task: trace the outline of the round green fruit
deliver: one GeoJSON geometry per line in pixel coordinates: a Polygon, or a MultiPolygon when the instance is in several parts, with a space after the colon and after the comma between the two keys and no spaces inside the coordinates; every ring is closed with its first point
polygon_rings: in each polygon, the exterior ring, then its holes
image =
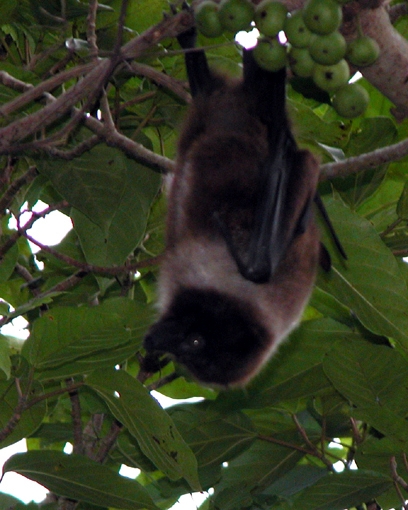
{"type": "Polygon", "coordinates": [[[347,49],[347,53],[346,57],[350,63],[358,67],[362,67],[367,66],[371,64],[376,61],[380,53],[380,49],[378,44],[375,40],[370,37],[366,36],[362,36],[350,42],[347,49]]]}
{"type": "Polygon", "coordinates": [[[195,20],[198,30],[205,36],[211,38],[220,36],[223,32],[223,27],[220,20],[219,15],[218,8],[218,4],[211,0],[206,0],[198,5],[194,12],[195,20]]]}
{"type": "Polygon", "coordinates": [[[291,15],[287,17],[284,25],[284,29],[287,39],[291,45],[297,48],[306,48],[310,44],[312,37],[312,33],[306,26],[303,19],[303,14],[301,10],[291,13],[291,15]]]}
{"type": "Polygon", "coordinates": [[[346,85],[337,91],[332,100],[332,105],[338,114],[346,118],[354,118],[365,112],[369,102],[369,94],[363,87],[356,83],[346,85]]]}
{"type": "Polygon", "coordinates": [[[260,39],[253,50],[253,56],[258,65],[262,68],[269,71],[277,71],[286,66],[287,56],[286,47],[280,43],[276,37],[275,39],[260,39]]]}
{"type": "Polygon", "coordinates": [[[251,22],[254,16],[254,5],[248,0],[223,0],[219,5],[219,15],[221,23],[225,30],[234,33],[249,28],[251,22]]]}
{"type": "Polygon", "coordinates": [[[346,54],[347,44],[343,36],[337,30],[329,34],[318,36],[316,35],[313,39],[309,47],[309,51],[311,56],[317,63],[327,65],[337,64],[346,54]]]}
{"type": "Polygon", "coordinates": [[[342,19],[342,13],[341,6],[334,0],[307,0],[303,8],[303,18],[306,25],[312,32],[323,35],[331,33],[340,26],[342,19]]]}
{"type": "Polygon", "coordinates": [[[307,48],[298,48],[292,47],[289,52],[289,63],[290,67],[294,74],[300,77],[306,78],[312,76],[315,63],[310,54],[307,48]]]}
{"type": "Polygon", "coordinates": [[[326,65],[316,64],[313,70],[313,75],[312,73],[313,80],[318,87],[328,92],[333,92],[347,84],[350,76],[349,68],[347,62],[343,59],[333,65],[326,65]]]}
{"type": "Polygon", "coordinates": [[[278,1],[270,0],[264,0],[255,8],[255,16],[254,18],[256,26],[260,32],[264,35],[272,37],[276,36],[283,28],[288,12],[286,6],[278,1]]]}

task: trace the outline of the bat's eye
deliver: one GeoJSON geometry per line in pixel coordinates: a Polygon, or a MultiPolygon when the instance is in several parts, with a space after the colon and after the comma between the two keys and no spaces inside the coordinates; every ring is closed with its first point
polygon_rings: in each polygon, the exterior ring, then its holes
{"type": "Polygon", "coordinates": [[[204,348],[205,344],[205,340],[201,335],[197,334],[195,334],[186,339],[182,346],[185,351],[193,352],[197,352],[204,348]]]}

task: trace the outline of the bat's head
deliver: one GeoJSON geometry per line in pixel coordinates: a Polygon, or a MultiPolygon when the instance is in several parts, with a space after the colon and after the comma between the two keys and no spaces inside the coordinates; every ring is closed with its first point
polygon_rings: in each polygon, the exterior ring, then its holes
{"type": "Polygon", "coordinates": [[[175,360],[186,366],[193,376],[202,383],[219,386],[241,386],[257,373],[270,343],[266,330],[259,322],[248,304],[213,290],[182,289],[178,292],[169,309],[157,323],[152,326],[143,343],[147,351],[157,351],[166,352],[173,356],[175,360]]]}

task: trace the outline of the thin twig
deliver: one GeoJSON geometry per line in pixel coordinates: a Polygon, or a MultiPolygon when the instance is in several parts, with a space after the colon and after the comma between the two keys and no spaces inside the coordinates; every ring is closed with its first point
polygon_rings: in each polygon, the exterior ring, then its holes
{"type": "Polygon", "coordinates": [[[0,432],[0,443],[13,432],[13,431],[18,424],[24,411],[27,409],[27,400],[28,396],[31,391],[33,380],[33,373],[34,372],[30,371],[25,392],[22,392],[20,385],[20,379],[16,377],[14,382],[15,384],[18,396],[18,402],[15,408],[11,417],[3,428],[0,432]]]}
{"type": "Polygon", "coordinates": [[[78,391],[77,388],[71,389],[74,385],[73,379],[66,379],[67,388],[71,403],[71,414],[73,430],[73,454],[83,454],[84,452],[83,436],[82,431],[81,408],[78,391]]]}
{"type": "Polygon", "coordinates": [[[88,273],[87,271],[80,270],[46,291],[35,295],[33,299],[26,302],[20,307],[18,307],[0,320],[0,327],[1,327],[9,323],[17,317],[27,313],[27,311],[36,308],[41,307],[44,301],[47,296],[53,297],[53,295],[66,291],[80,282],[88,273]]]}
{"type": "Polygon", "coordinates": [[[26,406],[26,410],[41,402],[48,399],[62,395],[74,390],[78,389],[84,385],[83,381],[72,385],[68,388],[62,388],[58,390],[41,395],[37,397],[33,398],[27,402],[26,406]]]}
{"type": "Polygon", "coordinates": [[[57,157],[66,161],[69,161],[74,159],[89,151],[101,142],[100,137],[96,135],[94,135],[89,138],[83,142],[79,143],[76,147],[68,151],[60,150],[52,146],[47,146],[43,147],[44,151],[54,157],[57,157]]]}
{"type": "Polygon", "coordinates": [[[94,460],[101,463],[105,460],[109,453],[112,448],[116,442],[117,438],[122,430],[123,426],[119,421],[115,420],[114,421],[111,426],[110,430],[106,436],[102,439],[100,447],[96,455],[94,460]]]}
{"type": "Polygon", "coordinates": [[[89,0],[89,9],[87,19],[87,41],[89,45],[90,49],[90,56],[92,60],[96,60],[98,56],[99,50],[97,45],[96,24],[96,20],[98,5],[98,0],[89,0]]]}
{"type": "Polygon", "coordinates": [[[305,430],[304,429],[301,425],[296,416],[293,413],[292,418],[300,434],[305,441],[306,443],[309,447],[314,452],[313,455],[320,459],[328,468],[330,471],[334,471],[334,469],[332,463],[325,457],[324,452],[321,452],[310,440],[307,435],[305,430]]]}
{"type": "Polygon", "coordinates": [[[111,276],[121,275],[130,271],[136,271],[143,268],[158,264],[162,259],[162,255],[154,257],[136,263],[123,266],[107,267],[94,265],[80,262],[68,256],[64,255],[32,238],[32,237],[25,232],[23,234],[25,238],[43,250],[43,251],[52,255],[56,258],[72,266],[83,270],[83,271],[101,274],[111,276]]]}
{"type": "Polygon", "coordinates": [[[391,472],[393,480],[405,490],[408,491],[408,483],[398,474],[397,469],[397,465],[396,458],[395,456],[391,456],[390,460],[390,464],[391,472]]]}
{"type": "Polygon", "coordinates": [[[35,179],[38,174],[38,169],[34,166],[30,166],[26,173],[21,176],[13,181],[0,199],[0,214],[2,214],[11,204],[16,195],[22,187],[30,183],[35,179]]]}
{"type": "Polygon", "coordinates": [[[58,203],[50,206],[41,212],[31,212],[32,215],[30,220],[27,221],[24,226],[19,226],[17,231],[10,236],[3,245],[0,246],[0,261],[4,256],[12,247],[17,241],[20,236],[26,235],[26,231],[30,229],[37,220],[44,217],[50,213],[56,210],[63,209],[69,205],[67,201],[62,201],[58,203]]]}
{"type": "Polygon", "coordinates": [[[166,385],[180,377],[176,372],[174,372],[170,374],[166,376],[165,376],[146,387],[150,391],[156,390],[166,385]]]}

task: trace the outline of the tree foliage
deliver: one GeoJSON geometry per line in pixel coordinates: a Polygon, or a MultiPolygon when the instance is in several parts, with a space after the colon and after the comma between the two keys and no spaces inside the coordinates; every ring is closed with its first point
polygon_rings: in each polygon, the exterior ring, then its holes
{"type": "MultiPolygon", "coordinates": [[[[3,472],[15,471],[43,484],[54,494],[48,504],[62,508],[169,508],[184,493],[213,489],[202,509],[340,510],[347,508],[402,508],[408,489],[408,270],[401,257],[408,254],[407,120],[408,102],[406,75],[408,56],[406,4],[358,0],[344,6],[342,32],[348,40],[356,36],[358,18],[363,32],[377,40],[382,51],[377,63],[361,70],[365,76],[359,81],[371,95],[367,113],[351,121],[337,116],[327,99],[305,80],[292,78],[288,87],[288,106],[299,143],[321,157],[322,165],[321,194],[349,259],[342,260],[322,224],[322,236],[332,255],[332,271],[320,274],[303,322],[258,377],[245,390],[217,391],[199,386],[171,362],[154,375],[143,368],[142,338],[154,316],[153,302],[157,265],[163,246],[165,199],[161,189],[162,175],[172,169],[178,129],[189,98],[182,54],[174,36],[194,23],[190,11],[171,14],[165,0],[88,0],[2,0],[0,7],[0,140],[1,176],[0,301],[1,327],[22,315],[28,322],[29,337],[24,343],[4,333],[0,337],[0,436],[2,448],[26,437],[29,451],[9,458],[3,472]],[[43,245],[29,233],[34,222],[57,209],[72,219],[73,228],[57,246],[43,245]],[[203,397],[202,402],[178,404],[164,411],[150,393],[154,389],[173,398],[203,397]],[[117,474],[122,463],[141,469],[135,481],[117,474]],[[62,452],[67,441],[74,445],[71,456],[62,452]],[[39,199],[45,204],[41,213],[32,211],[39,199]],[[41,249],[35,258],[29,240],[41,249]]],[[[235,76],[240,72],[240,49],[224,35],[214,40],[201,38],[212,64],[235,76]]],[[[0,492],[0,506],[24,509],[24,504],[0,492]]],[[[302,0],[286,0],[290,12],[299,7],[302,0]]]]}

